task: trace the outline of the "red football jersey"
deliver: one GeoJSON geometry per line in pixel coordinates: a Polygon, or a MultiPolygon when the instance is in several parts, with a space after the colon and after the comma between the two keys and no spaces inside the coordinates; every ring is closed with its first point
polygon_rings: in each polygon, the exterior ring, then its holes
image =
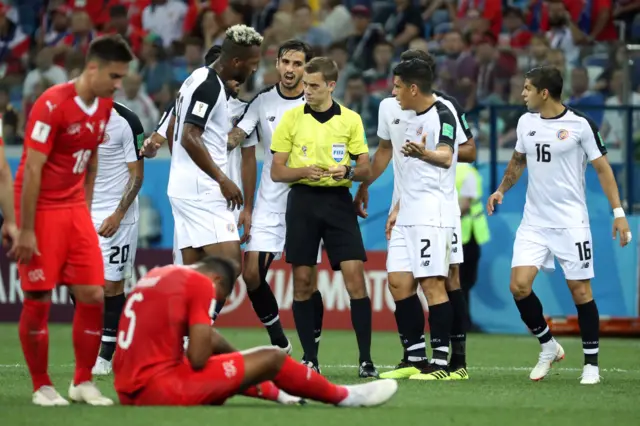
{"type": "Polygon", "coordinates": [[[78,96],[73,82],[56,85],[47,90],[37,99],[30,112],[26,127],[22,158],[16,175],[15,188],[15,207],[19,211],[24,175],[24,168],[28,148],[33,149],[49,156],[42,170],[41,184],[37,207],[41,209],[61,208],[78,205],[86,202],[84,188],[86,166],[91,156],[103,139],[105,130],[113,105],[113,98],[96,98],[93,105],[87,106],[78,96]]]}
{"type": "Polygon", "coordinates": [[[184,357],[183,336],[188,335],[189,326],[199,324],[210,325],[215,305],[215,289],[211,279],[188,267],[170,265],[152,269],[146,276],[139,280],[134,289],[129,295],[120,319],[116,350],[113,362],[113,369],[115,376],[115,390],[121,393],[131,394],[145,386],[149,379],[182,364],[184,357]]]}

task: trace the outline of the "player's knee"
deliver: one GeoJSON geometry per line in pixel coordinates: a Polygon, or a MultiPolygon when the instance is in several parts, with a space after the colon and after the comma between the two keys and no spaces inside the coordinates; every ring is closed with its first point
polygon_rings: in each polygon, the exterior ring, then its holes
{"type": "Polygon", "coordinates": [[[591,290],[590,280],[581,280],[579,281],[573,280],[568,282],[569,288],[571,292],[574,302],[577,305],[583,304],[589,302],[593,299],[592,288],[591,290]]]}
{"type": "Polygon", "coordinates": [[[259,287],[261,281],[259,271],[255,268],[251,268],[249,267],[244,269],[242,273],[242,277],[248,291],[253,291],[259,287]]]}
{"type": "Polygon", "coordinates": [[[349,261],[341,263],[341,268],[346,289],[351,299],[360,299],[368,296],[364,274],[363,262],[359,261],[349,261]]]}
{"type": "Polygon", "coordinates": [[[531,292],[532,288],[531,284],[524,280],[518,279],[513,277],[510,284],[510,290],[513,296],[516,300],[520,300],[528,296],[531,292]]]}
{"type": "Polygon", "coordinates": [[[47,303],[51,301],[52,293],[51,291],[23,291],[23,295],[25,299],[36,301],[44,303],[47,303]]]}
{"type": "Polygon", "coordinates": [[[104,290],[102,286],[73,286],[73,294],[77,302],[87,304],[99,304],[104,303],[104,290]]]}
{"type": "Polygon", "coordinates": [[[424,294],[430,305],[434,305],[444,303],[448,300],[445,284],[445,277],[430,277],[419,280],[424,294]]]}
{"type": "Polygon", "coordinates": [[[457,290],[461,288],[459,270],[459,265],[451,265],[449,271],[449,275],[445,283],[446,290],[449,292],[457,290]]]}
{"type": "Polygon", "coordinates": [[[417,293],[417,286],[412,274],[408,273],[402,273],[394,272],[388,274],[388,286],[394,300],[395,301],[403,300],[412,296],[417,293]]]}
{"type": "Polygon", "coordinates": [[[118,281],[113,281],[105,280],[104,293],[104,297],[113,297],[124,293],[124,280],[118,281]]]}

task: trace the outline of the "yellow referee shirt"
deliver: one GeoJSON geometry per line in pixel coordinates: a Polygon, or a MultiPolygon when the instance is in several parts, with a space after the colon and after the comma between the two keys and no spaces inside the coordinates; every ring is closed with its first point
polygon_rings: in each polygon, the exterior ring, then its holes
{"type": "MultiPolygon", "coordinates": [[[[288,110],[281,119],[272,137],[271,152],[289,153],[288,168],[299,168],[314,165],[326,169],[339,165],[351,166],[351,156],[356,156],[368,153],[368,147],[362,120],[358,114],[334,101],[330,109],[321,113],[314,111],[306,104],[288,110]]],[[[318,182],[305,179],[295,182],[312,186],[335,187],[351,187],[352,182],[346,178],[336,182],[331,176],[321,178],[318,182]]]]}

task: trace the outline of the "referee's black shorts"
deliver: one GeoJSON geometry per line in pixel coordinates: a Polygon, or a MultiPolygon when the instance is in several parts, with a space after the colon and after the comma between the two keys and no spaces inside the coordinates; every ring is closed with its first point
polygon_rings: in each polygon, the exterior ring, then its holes
{"type": "Polygon", "coordinates": [[[286,215],[286,235],[285,246],[286,262],[296,266],[316,266],[319,243],[322,239],[333,270],[340,270],[340,263],[345,261],[356,260],[366,261],[367,259],[357,218],[349,189],[345,187],[313,187],[302,184],[297,184],[292,186],[288,196],[286,215]]]}

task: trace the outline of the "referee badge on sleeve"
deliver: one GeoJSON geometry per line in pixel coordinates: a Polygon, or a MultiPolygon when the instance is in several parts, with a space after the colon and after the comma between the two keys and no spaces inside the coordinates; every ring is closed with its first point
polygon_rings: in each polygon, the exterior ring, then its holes
{"type": "Polygon", "coordinates": [[[336,143],[332,145],[332,157],[335,161],[339,163],[340,162],[344,159],[346,150],[346,144],[342,143],[336,143]]]}

